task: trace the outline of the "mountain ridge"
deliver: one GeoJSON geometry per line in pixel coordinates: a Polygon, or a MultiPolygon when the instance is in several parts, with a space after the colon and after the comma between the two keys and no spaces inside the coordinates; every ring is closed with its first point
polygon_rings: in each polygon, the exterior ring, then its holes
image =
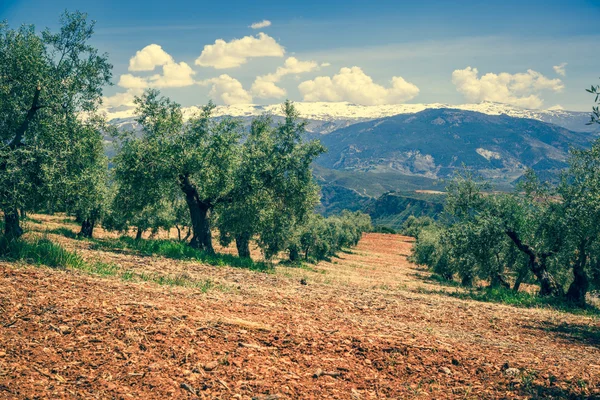
{"type": "MultiPolygon", "coordinates": [[[[559,109],[536,110],[521,108],[501,103],[487,102],[469,104],[453,105],[440,103],[422,104],[399,104],[368,106],[359,105],[347,102],[294,102],[301,117],[310,121],[309,131],[316,133],[329,133],[335,130],[355,123],[379,119],[404,114],[412,114],[429,109],[454,109],[478,112],[488,115],[506,115],[517,118],[532,119],[557,125],[574,131],[589,132],[597,132],[597,127],[586,125],[590,118],[590,112],[571,111],[559,109]]],[[[283,112],[280,104],[267,105],[241,104],[242,105],[216,106],[214,113],[215,117],[231,116],[241,118],[250,118],[267,113],[277,116],[282,116],[283,112]]],[[[135,124],[133,110],[116,110],[106,109],[108,120],[117,125],[135,124]]],[[[181,108],[186,119],[199,112],[202,107],[193,106],[181,108]]]]}

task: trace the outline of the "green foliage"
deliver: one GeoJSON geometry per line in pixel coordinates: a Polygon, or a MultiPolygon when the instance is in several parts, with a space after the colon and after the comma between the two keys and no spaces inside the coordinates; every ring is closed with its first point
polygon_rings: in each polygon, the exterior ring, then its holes
{"type": "Polygon", "coordinates": [[[404,235],[416,238],[422,229],[429,226],[435,224],[434,220],[430,217],[426,216],[421,217],[417,217],[411,214],[403,224],[401,228],[400,232],[404,235]]]}
{"type": "Polygon", "coordinates": [[[386,226],[380,225],[376,225],[372,228],[372,232],[377,233],[391,234],[395,234],[396,232],[395,230],[386,226]]]}
{"type": "MultiPolygon", "coordinates": [[[[600,124],[600,110],[598,105],[596,105],[592,107],[592,113],[590,121],[588,125],[596,124],[600,124]]],[[[590,88],[585,90],[595,96],[595,98],[594,103],[599,104],[600,104],[599,100],[600,98],[600,85],[592,85],[590,88]]]]}

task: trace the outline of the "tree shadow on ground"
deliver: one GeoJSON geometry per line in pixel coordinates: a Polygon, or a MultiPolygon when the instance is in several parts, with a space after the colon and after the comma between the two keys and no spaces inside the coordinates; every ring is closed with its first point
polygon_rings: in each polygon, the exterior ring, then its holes
{"type": "Polygon", "coordinates": [[[537,399],[546,399],[587,400],[600,400],[600,395],[596,394],[592,394],[583,387],[577,388],[563,388],[555,386],[534,385],[529,387],[525,387],[519,391],[521,396],[531,396],[528,398],[537,399]]]}
{"type": "Polygon", "coordinates": [[[591,325],[569,323],[571,324],[563,323],[557,324],[545,321],[536,326],[528,326],[527,328],[537,330],[541,330],[551,335],[560,340],[568,342],[572,344],[577,344],[594,347],[600,349],[600,327],[591,325]]]}

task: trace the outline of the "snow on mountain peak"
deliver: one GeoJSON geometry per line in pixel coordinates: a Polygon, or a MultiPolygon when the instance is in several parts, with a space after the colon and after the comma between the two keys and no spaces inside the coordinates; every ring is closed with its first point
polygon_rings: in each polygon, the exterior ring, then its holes
{"type": "MultiPolygon", "coordinates": [[[[367,106],[344,102],[294,102],[295,106],[301,116],[309,120],[326,122],[343,120],[352,123],[387,117],[395,115],[416,113],[428,109],[434,109],[447,108],[478,112],[490,115],[498,115],[505,114],[512,117],[534,119],[559,125],[574,130],[587,130],[584,123],[580,122],[586,118],[586,113],[567,111],[557,107],[545,110],[534,110],[521,108],[505,104],[485,101],[475,104],[452,105],[439,103],[425,104],[396,104],[367,106]]],[[[283,110],[281,104],[266,105],[246,104],[216,106],[214,116],[253,117],[267,113],[276,116],[283,116],[283,110]]],[[[108,110],[107,115],[109,120],[123,121],[132,120],[134,115],[133,110],[119,111],[112,112],[108,110]]],[[[183,107],[184,118],[187,119],[201,111],[201,106],[183,107]]]]}

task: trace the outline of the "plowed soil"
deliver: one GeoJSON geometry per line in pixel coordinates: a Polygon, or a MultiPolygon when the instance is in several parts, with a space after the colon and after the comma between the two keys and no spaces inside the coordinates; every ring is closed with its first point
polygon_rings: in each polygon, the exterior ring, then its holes
{"type": "Polygon", "coordinates": [[[0,262],[0,399],[166,399],[443,399],[600,398],[600,322],[595,318],[545,309],[527,309],[459,299],[430,291],[451,290],[428,280],[429,274],[406,260],[412,246],[410,238],[385,234],[367,234],[355,249],[308,269],[279,266],[271,274],[128,253],[91,250],[88,242],[49,236],[87,259],[114,263],[124,270],[183,275],[192,280],[211,280],[209,291],[91,275],[80,272],[0,262]]]}

